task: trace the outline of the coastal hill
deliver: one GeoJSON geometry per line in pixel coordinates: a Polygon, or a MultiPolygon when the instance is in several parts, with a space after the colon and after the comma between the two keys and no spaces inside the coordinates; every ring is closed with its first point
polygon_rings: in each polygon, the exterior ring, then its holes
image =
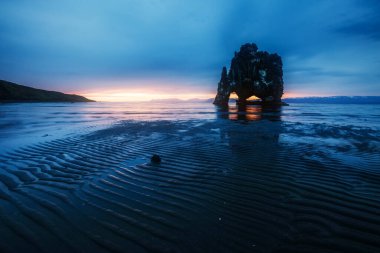
{"type": "Polygon", "coordinates": [[[86,98],[82,96],[71,94],[65,94],[60,92],[43,90],[25,86],[6,81],[0,79],[0,102],[96,102],[86,98]]]}

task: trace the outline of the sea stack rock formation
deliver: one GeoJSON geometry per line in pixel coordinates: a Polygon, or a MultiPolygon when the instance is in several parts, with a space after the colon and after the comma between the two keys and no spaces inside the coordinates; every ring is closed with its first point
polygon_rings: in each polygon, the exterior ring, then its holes
{"type": "Polygon", "coordinates": [[[237,94],[239,103],[245,103],[248,98],[252,96],[255,96],[261,99],[263,103],[281,104],[281,99],[283,92],[283,80],[282,61],[280,56],[276,54],[271,54],[265,51],[258,51],[257,45],[248,43],[241,46],[240,51],[236,52],[231,62],[231,65],[227,75],[227,68],[223,67],[220,81],[218,84],[217,94],[213,103],[217,105],[227,105],[231,93],[235,92],[237,94]]]}

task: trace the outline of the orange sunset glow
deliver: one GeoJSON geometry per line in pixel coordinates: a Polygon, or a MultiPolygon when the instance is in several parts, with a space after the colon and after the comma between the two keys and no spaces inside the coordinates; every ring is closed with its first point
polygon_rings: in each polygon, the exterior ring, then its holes
{"type": "Polygon", "coordinates": [[[170,78],[156,77],[155,78],[133,79],[93,80],[83,80],[82,83],[86,86],[92,86],[92,88],[84,90],[71,90],[66,92],[75,94],[79,94],[95,101],[108,102],[127,102],[148,101],[156,99],[180,99],[184,100],[191,99],[207,99],[215,96],[215,91],[210,88],[206,89],[208,81],[183,80],[180,78],[172,79],[170,78]]]}
{"type": "MultiPolygon", "coordinates": [[[[103,102],[133,102],[169,99],[179,99],[183,100],[194,99],[207,99],[214,98],[216,93],[216,89],[208,88],[213,81],[207,80],[196,81],[192,80],[178,78],[172,79],[173,78],[154,77],[156,78],[134,79],[122,79],[100,80],[83,80],[80,82],[86,86],[92,86],[93,88],[82,90],[75,90],[65,91],[63,92],[74,94],[79,94],[93,100],[103,102]]],[[[282,98],[311,96],[310,94],[304,93],[296,93],[292,91],[286,91],[282,98]]],[[[237,99],[238,97],[235,93],[231,93],[230,99],[237,99]]],[[[254,96],[249,99],[258,99],[254,96]]]]}
{"type": "MultiPolygon", "coordinates": [[[[186,100],[193,99],[208,99],[216,97],[212,92],[207,93],[200,91],[178,92],[167,92],[166,90],[144,89],[136,89],[118,88],[120,89],[99,90],[87,92],[77,92],[81,95],[93,100],[103,102],[130,102],[149,101],[153,100],[174,99],[186,100]]],[[[293,93],[284,93],[283,98],[308,96],[308,95],[293,93]]],[[[232,99],[238,99],[237,95],[233,92],[230,97],[232,99]]],[[[259,99],[253,96],[249,99],[259,99]]]]}
{"type": "Polygon", "coordinates": [[[200,99],[207,99],[213,97],[213,94],[195,93],[173,94],[161,92],[157,92],[144,90],[139,91],[117,90],[110,90],[108,91],[102,91],[96,92],[82,93],[83,96],[87,97],[96,101],[109,102],[129,102],[148,101],[156,99],[180,99],[184,100],[197,98],[200,99]]]}

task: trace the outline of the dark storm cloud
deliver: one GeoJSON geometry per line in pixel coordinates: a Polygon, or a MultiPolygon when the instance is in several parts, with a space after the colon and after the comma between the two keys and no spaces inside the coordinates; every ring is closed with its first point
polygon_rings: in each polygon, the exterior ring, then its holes
{"type": "MultiPolygon", "coordinates": [[[[148,0],[78,1],[71,0],[63,1],[6,1],[0,1],[0,78],[19,82],[37,84],[44,88],[56,89],[55,85],[66,84],[68,89],[82,80],[124,78],[158,78],[165,77],[194,80],[195,85],[199,79],[199,89],[210,91],[214,89],[223,65],[228,65],[233,53],[242,44],[248,42],[256,42],[260,49],[278,53],[283,56],[285,81],[293,93],[300,89],[310,93],[317,93],[316,85],[325,84],[331,94],[341,91],[342,84],[350,85],[350,91],[356,90],[380,93],[378,71],[380,67],[379,32],[379,18],[375,11],[380,10],[378,1],[358,1],[354,0],[340,1],[295,1],[254,1],[248,0],[232,1],[200,1],[148,0]]],[[[90,88],[82,84],[82,89],[90,88]]]]}
{"type": "Polygon", "coordinates": [[[361,10],[358,15],[352,18],[348,18],[348,20],[337,27],[335,31],[344,35],[349,36],[361,36],[366,37],[373,40],[380,41],[380,1],[376,0],[374,1],[368,1],[356,2],[356,5],[359,10],[361,10]]]}
{"type": "Polygon", "coordinates": [[[380,39],[380,20],[374,19],[372,20],[362,20],[364,21],[355,22],[355,21],[350,24],[345,25],[335,30],[338,32],[344,34],[348,36],[364,36],[374,40],[379,41],[380,39]]]}

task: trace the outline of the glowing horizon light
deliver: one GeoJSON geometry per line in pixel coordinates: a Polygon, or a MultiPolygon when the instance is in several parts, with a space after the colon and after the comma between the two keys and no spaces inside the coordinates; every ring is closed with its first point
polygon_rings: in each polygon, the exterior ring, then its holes
{"type": "Polygon", "coordinates": [[[207,99],[212,98],[215,96],[210,88],[206,88],[208,81],[203,81],[187,79],[159,77],[140,78],[126,78],[102,79],[96,80],[90,79],[81,81],[82,84],[86,84],[86,86],[91,86],[94,88],[87,90],[70,90],[70,93],[77,94],[96,101],[105,102],[133,102],[168,99],[179,99],[183,100],[194,99],[207,99]]]}
{"type": "MultiPolygon", "coordinates": [[[[185,92],[176,94],[152,91],[144,91],[112,90],[110,91],[102,91],[83,93],[79,93],[80,95],[93,100],[100,102],[141,102],[155,100],[177,99],[181,100],[200,99],[213,99],[215,96],[215,94],[209,93],[191,93],[185,92]]],[[[311,95],[302,94],[288,93],[284,93],[283,98],[306,97],[311,95]]],[[[231,93],[230,99],[239,99],[235,93],[231,93]]],[[[259,99],[253,96],[248,99],[259,99]]]]}
{"type": "MultiPolygon", "coordinates": [[[[81,80],[80,83],[86,86],[92,86],[93,88],[86,90],[63,90],[62,92],[73,94],[77,94],[96,101],[103,102],[139,102],[155,100],[178,99],[182,100],[197,99],[214,99],[217,91],[217,83],[212,80],[197,80],[174,77],[170,78],[159,76],[155,77],[143,78],[125,78],[99,79],[95,80],[91,78],[81,80]],[[212,89],[210,83],[214,82],[212,89]]],[[[286,90],[281,98],[299,97],[318,96],[323,94],[310,93],[304,90],[302,91],[286,90]]],[[[234,91],[229,98],[231,99],[239,99],[234,91]]],[[[248,99],[259,99],[253,96],[248,99]]],[[[71,85],[73,81],[67,83],[71,85]]]]}
{"type": "Polygon", "coordinates": [[[208,99],[213,97],[213,94],[201,93],[196,93],[172,94],[151,92],[121,91],[117,92],[113,91],[103,91],[105,92],[82,93],[81,95],[93,100],[101,102],[141,102],[154,100],[175,99],[185,100],[192,99],[208,99]]]}
{"type": "MultiPolygon", "coordinates": [[[[74,94],[78,94],[90,99],[101,102],[139,102],[155,100],[177,99],[181,100],[198,99],[213,99],[216,94],[216,84],[214,89],[207,89],[203,88],[208,86],[205,83],[201,85],[197,82],[189,80],[174,80],[158,78],[153,78],[151,79],[123,79],[101,80],[91,80],[83,81],[83,83],[90,83],[95,87],[90,90],[79,90],[75,91],[71,90],[69,93],[74,94]],[[182,87],[178,87],[178,83],[186,84],[182,87]]],[[[310,96],[311,94],[290,91],[283,94],[283,98],[296,97],[301,97],[310,96]]],[[[231,93],[230,99],[238,99],[237,94],[235,93],[231,93]]],[[[256,99],[258,98],[253,96],[249,99],[256,99]]]]}

